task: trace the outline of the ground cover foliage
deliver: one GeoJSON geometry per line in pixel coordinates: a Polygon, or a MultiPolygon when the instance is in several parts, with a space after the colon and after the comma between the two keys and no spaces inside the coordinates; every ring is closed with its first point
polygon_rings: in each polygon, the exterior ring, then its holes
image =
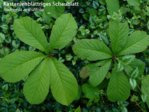
{"type": "MultiPolygon", "coordinates": [[[[0,1],[0,78],[0,112],[80,112],[149,112],[149,48],[148,50],[149,43],[149,0],[102,0],[78,0],[73,2],[79,2],[79,7],[45,7],[44,12],[7,12],[5,7],[3,6],[3,2],[8,0],[0,1]],[[18,65],[23,61],[28,63],[21,66],[18,65]],[[30,68],[25,67],[26,64],[30,64],[30,68]],[[15,64],[17,64],[18,68],[14,69],[15,64]],[[36,30],[32,28],[36,25],[36,30]],[[39,96],[35,95],[40,92],[39,96]],[[13,66],[9,65],[13,62],[13,66]],[[24,70],[22,75],[22,70],[24,70]]],[[[48,2],[59,1],[63,2],[72,1],[72,0],[46,0],[42,2],[48,2]]],[[[19,7],[10,7],[9,8],[15,9],[19,7]]],[[[15,2],[15,0],[9,0],[15,2]]]]}

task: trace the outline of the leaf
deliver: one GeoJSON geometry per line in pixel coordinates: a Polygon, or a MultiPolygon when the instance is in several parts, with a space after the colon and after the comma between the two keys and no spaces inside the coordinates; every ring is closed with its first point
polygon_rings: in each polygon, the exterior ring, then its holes
{"type": "Polygon", "coordinates": [[[135,55],[125,55],[120,58],[126,65],[127,65],[133,62],[135,58],[135,55]]]}
{"type": "MultiPolygon", "coordinates": [[[[145,64],[144,62],[139,59],[138,59],[134,58],[136,59],[129,65],[134,69],[132,70],[138,69],[139,74],[137,75],[141,75],[140,76],[144,74],[145,64]]],[[[133,72],[132,71],[132,73],[133,73],[133,72]]],[[[131,73],[131,75],[132,75],[132,74],[131,73]]]]}
{"type": "MultiPolygon", "coordinates": [[[[125,59],[122,57],[122,60],[125,72],[129,75],[129,77],[133,78],[137,78],[143,75],[145,66],[145,63],[144,62],[140,60],[135,58],[136,57],[132,57],[133,59],[128,58],[128,61],[126,57],[125,59]],[[132,61],[129,61],[130,60],[132,61]]],[[[127,56],[123,56],[125,57],[127,56]]]]}
{"type": "Polygon", "coordinates": [[[114,102],[115,101],[124,101],[129,97],[130,93],[130,86],[129,82],[127,78],[124,74],[124,73],[120,71],[120,72],[115,70],[115,68],[112,72],[110,81],[108,85],[107,91],[107,95],[109,100],[114,102]]]}
{"type": "Polygon", "coordinates": [[[74,112],[81,112],[81,109],[79,105],[75,110],[74,112]]]}
{"type": "Polygon", "coordinates": [[[69,71],[67,67],[58,61],[54,58],[53,58],[49,60],[50,76],[51,90],[53,95],[56,100],[57,101],[62,104],[65,105],[69,105],[73,100],[77,98],[78,92],[78,87],[77,82],[75,78],[71,72],[69,71]]]}
{"type": "Polygon", "coordinates": [[[89,80],[90,84],[94,86],[98,86],[104,79],[106,77],[106,73],[107,74],[111,64],[111,61],[106,62],[103,66],[99,67],[93,66],[89,69],[89,80]]]}
{"type": "Polygon", "coordinates": [[[65,0],[65,2],[73,2],[75,0],[65,0]]]}
{"type": "Polygon", "coordinates": [[[75,20],[71,14],[63,14],[63,15],[59,17],[56,21],[54,26],[53,26],[50,38],[50,48],[53,49],[61,49],[65,47],[70,41],[72,41],[73,38],[76,34],[77,28],[77,24],[75,20]]]}
{"type": "Polygon", "coordinates": [[[91,40],[87,39],[81,39],[83,40],[79,40],[73,47],[73,51],[76,55],[82,59],[86,59],[90,61],[93,61],[106,59],[111,58],[111,52],[109,48],[105,45],[103,41],[96,39],[89,39],[91,40]]]}
{"type": "Polygon", "coordinates": [[[91,100],[95,100],[94,99],[99,97],[99,89],[96,87],[94,87],[87,83],[86,83],[82,85],[82,90],[84,94],[85,97],[91,100]]]}
{"type": "Polygon", "coordinates": [[[15,20],[14,25],[14,31],[17,37],[22,41],[27,44],[40,50],[46,52],[48,52],[48,43],[46,39],[45,35],[41,28],[41,25],[40,25],[35,21],[29,17],[22,17],[22,18],[15,20]]]}
{"type": "Polygon", "coordinates": [[[1,60],[0,61],[0,75],[5,81],[10,82],[17,82],[21,80],[27,76],[33,69],[34,71],[34,69],[41,61],[44,57],[41,53],[39,53],[32,51],[17,51],[15,52],[10,54],[5,57],[1,60]]]}
{"type": "Polygon", "coordinates": [[[119,8],[120,8],[119,1],[120,0],[106,0],[107,8],[109,14],[112,15],[113,15],[114,12],[118,12],[119,8]]]}
{"type": "Polygon", "coordinates": [[[48,15],[46,16],[57,18],[63,14],[65,9],[64,7],[58,6],[48,6],[50,7],[45,7],[44,9],[46,14],[48,15]]]}
{"type": "Polygon", "coordinates": [[[50,87],[50,71],[48,63],[48,59],[45,59],[30,75],[26,82],[25,83],[23,90],[23,92],[26,98],[29,102],[29,103],[34,104],[39,104],[43,102],[48,94],[50,87]]]}
{"type": "Polygon", "coordinates": [[[134,90],[135,89],[137,85],[137,81],[135,79],[131,78],[130,77],[129,81],[132,89],[134,90]]]}
{"type": "Polygon", "coordinates": [[[132,6],[139,6],[140,4],[140,0],[127,0],[128,4],[132,6]]]}
{"type": "Polygon", "coordinates": [[[146,98],[145,102],[146,102],[149,108],[149,75],[148,75],[144,77],[142,81],[141,89],[142,93],[146,98]]]}
{"type": "Polygon", "coordinates": [[[86,66],[85,66],[81,69],[80,73],[80,77],[83,79],[86,79],[89,75],[89,69],[88,65],[86,66]]]}
{"type": "Polygon", "coordinates": [[[137,31],[133,32],[129,38],[129,40],[123,49],[120,53],[120,55],[125,55],[130,54],[137,53],[141,52],[145,50],[149,44],[149,37],[145,32],[141,31],[137,31]]]}
{"type": "Polygon", "coordinates": [[[125,23],[121,23],[117,21],[111,21],[109,24],[109,29],[108,29],[111,42],[112,46],[112,49],[115,54],[117,54],[124,48],[126,44],[128,39],[128,35],[129,29],[128,25],[125,21],[125,23]]]}
{"type": "MultiPolygon", "coordinates": [[[[50,17],[58,18],[58,17],[64,13],[65,7],[63,6],[46,6],[44,9],[46,14],[50,17]]],[[[53,4],[53,2],[57,3],[58,2],[64,3],[64,1],[62,0],[43,0],[46,2],[53,4]]]]}

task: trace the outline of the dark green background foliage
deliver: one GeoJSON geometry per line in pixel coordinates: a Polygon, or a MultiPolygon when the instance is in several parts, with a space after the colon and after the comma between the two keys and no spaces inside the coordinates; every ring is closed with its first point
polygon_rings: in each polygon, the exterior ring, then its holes
{"type": "MultiPolygon", "coordinates": [[[[131,92],[131,95],[127,101],[123,102],[112,103],[107,99],[106,92],[107,83],[106,80],[96,88],[90,86],[92,85],[88,85],[86,80],[82,80],[79,75],[79,72],[83,66],[90,62],[86,61],[82,61],[74,55],[71,44],[72,44],[78,39],[102,39],[105,43],[109,43],[107,31],[110,19],[115,20],[127,21],[129,25],[130,31],[139,30],[143,30],[149,34],[149,0],[120,0],[120,8],[119,12],[112,14],[114,15],[109,15],[106,5],[105,0],[75,0],[79,3],[79,7],[66,7],[65,12],[72,13],[78,24],[78,32],[73,42],[64,49],[57,51],[56,57],[60,60],[72,71],[76,78],[80,86],[80,90],[82,86],[84,91],[80,93],[80,98],[72,103],[70,106],[66,107],[56,102],[50,93],[46,99],[42,104],[38,105],[32,105],[27,102],[23,94],[22,89],[24,83],[23,81],[18,83],[12,84],[13,83],[8,83],[0,79],[0,112],[62,112],[60,111],[68,112],[72,112],[76,110],[80,106],[82,112],[127,112],[127,110],[130,112],[147,112],[148,108],[146,104],[142,101],[141,96],[140,90],[136,89],[135,91],[131,92]],[[86,83],[85,85],[82,84],[86,83]]],[[[3,1],[14,1],[12,0],[1,0],[0,3],[0,58],[1,58],[12,52],[18,50],[16,49],[34,50],[34,48],[28,46],[17,39],[12,27],[14,20],[22,16],[29,16],[41,24],[46,36],[49,37],[51,30],[55,20],[55,18],[46,16],[40,12],[6,12],[3,6],[3,1]]],[[[145,69],[144,74],[149,74],[149,49],[141,53],[136,54],[137,58],[142,60],[145,64],[145,69]]],[[[40,0],[33,0],[36,1],[42,1],[40,0]]],[[[20,0],[25,1],[27,0],[20,0]]]]}

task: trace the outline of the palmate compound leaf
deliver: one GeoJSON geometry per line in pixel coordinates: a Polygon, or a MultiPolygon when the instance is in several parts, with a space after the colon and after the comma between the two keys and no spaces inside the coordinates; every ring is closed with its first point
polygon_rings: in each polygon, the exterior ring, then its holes
{"type": "Polygon", "coordinates": [[[63,15],[59,17],[56,21],[54,26],[53,26],[50,38],[50,48],[53,49],[61,49],[65,47],[73,38],[76,34],[77,28],[77,24],[75,20],[71,14],[63,14],[63,15]]]}
{"type": "Polygon", "coordinates": [[[44,101],[49,91],[49,88],[51,88],[51,91],[55,99],[60,103],[64,105],[68,105],[77,97],[78,93],[78,87],[77,82],[75,78],[69,70],[64,65],[54,58],[46,58],[37,68],[37,69],[32,72],[26,82],[24,88],[24,92],[25,96],[30,103],[33,104],[38,104],[44,101]]]}
{"type": "Polygon", "coordinates": [[[40,50],[46,52],[48,52],[48,43],[46,39],[45,35],[41,28],[41,25],[39,24],[31,18],[29,17],[23,17],[19,19],[16,19],[14,22],[14,31],[17,37],[22,41],[27,44],[40,50]]]}
{"type": "Polygon", "coordinates": [[[104,64],[104,65],[100,67],[94,66],[89,66],[89,71],[88,69],[89,73],[89,81],[92,86],[97,86],[103,81],[106,76],[106,74],[107,74],[109,69],[111,65],[111,60],[110,60],[108,61],[104,64]]]}
{"type": "Polygon", "coordinates": [[[41,62],[44,57],[43,54],[32,51],[17,51],[8,55],[2,59],[0,61],[0,75],[5,81],[10,82],[16,82],[21,80],[27,76],[28,76],[31,71],[41,62]]]}
{"type": "Polygon", "coordinates": [[[109,100],[114,102],[115,101],[124,101],[129,97],[130,93],[130,85],[128,79],[122,71],[118,71],[115,69],[113,69],[111,76],[110,81],[108,85],[107,91],[107,95],[109,100]]]}
{"type": "Polygon", "coordinates": [[[112,50],[115,54],[119,53],[125,46],[126,42],[127,44],[129,29],[128,25],[125,21],[125,23],[121,23],[118,21],[112,21],[109,23],[109,27],[108,32],[110,37],[112,50]]]}
{"type": "Polygon", "coordinates": [[[83,59],[86,59],[90,61],[94,61],[98,60],[107,59],[112,57],[111,54],[111,52],[109,48],[105,45],[103,41],[96,39],[81,39],[83,40],[79,40],[73,47],[73,52],[79,57],[83,59]]]}
{"type": "Polygon", "coordinates": [[[136,31],[134,32],[130,35],[129,39],[126,44],[122,51],[118,54],[121,55],[125,55],[130,54],[137,53],[141,52],[145,50],[149,44],[149,37],[145,32],[141,31],[136,31]]]}

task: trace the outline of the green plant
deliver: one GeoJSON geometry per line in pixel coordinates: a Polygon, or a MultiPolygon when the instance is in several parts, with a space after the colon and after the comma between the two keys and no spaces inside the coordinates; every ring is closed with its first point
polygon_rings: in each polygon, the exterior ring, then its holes
{"type": "Polygon", "coordinates": [[[56,18],[57,18],[64,13],[65,9],[65,7],[63,6],[53,6],[53,3],[58,3],[58,2],[62,3],[69,2],[70,3],[74,0],[44,0],[45,3],[49,3],[52,5],[50,6],[46,6],[44,9],[44,13],[46,14],[46,18],[47,16],[49,20],[51,17],[56,18]]]}
{"type": "Polygon", "coordinates": [[[119,0],[115,0],[111,1],[112,0],[106,0],[107,8],[108,11],[110,15],[113,15],[116,11],[117,13],[120,7],[119,2],[119,0]],[[113,4],[114,1],[115,4],[113,4]]]}
{"type": "Polygon", "coordinates": [[[149,75],[148,75],[144,77],[143,77],[142,81],[141,84],[142,82],[141,88],[142,96],[141,97],[144,103],[145,102],[146,102],[148,107],[149,107],[149,85],[148,87],[149,83],[149,75]]]}
{"type": "Polygon", "coordinates": [[[21,80],[25,80],[23,91],[26,98],[31,104],[38,104],[44,101],[49,91],[50,88],[53,95],[53,96],[58,102],[64,105],[68,105],[77,97],[78,93],[78,85],[76,80],[72,73],[71,73],[65,65],[60,62],[54,57],[55,53],[54,54],[54,49],[61,49],[65,47],[72,40],[76,33],[77,27],[77,25],[74,19],[71,14],[64,14],[58,18],[55,23],[55,24],[52,29],[51,35],[48,42],[45,35],[42,30],[40,25],[35,21],[29,17],[23,17],[19,19],[16,19],[14,23],[14,31],[18,38],[23,42],[29,45],[38,49],[37,51],[17,51],[8,55],[2,59],[0,61],[0,75],[5,81],[10,82],[17,82],[21,80]]]}
{"type": "Polygon", "coordinates": [[[149,44],[148,41],[149,41],[149,37],[145,32],[141,31],[135,31],[132,33],[129,32],[129,28],[127,23],[122,23],[118,21],[110,21],[109,26],[108,32],[110,39],[110,44],[106,45],[103,40],[95,39],[86,39],[78,40],[73,47],[73,50],[76,55],[82,59],[87,60],[92,62],[81,69],[80,75],[83,79],[89,77],[89,83],[93,86],[97,86],[104,82],[103,81],[110,78],[107,89],[107,95],[109,100],[112,101],[123,101],[127,99],[130,95],[130,91],[131,89],[135,89],[137,85],[137,81],[142,78],[141,77],[144,73],[143,74],[144,70],[145,63],[140,60],[136,58],[133,54],[141,52],[145,50],[149,44]]]}

